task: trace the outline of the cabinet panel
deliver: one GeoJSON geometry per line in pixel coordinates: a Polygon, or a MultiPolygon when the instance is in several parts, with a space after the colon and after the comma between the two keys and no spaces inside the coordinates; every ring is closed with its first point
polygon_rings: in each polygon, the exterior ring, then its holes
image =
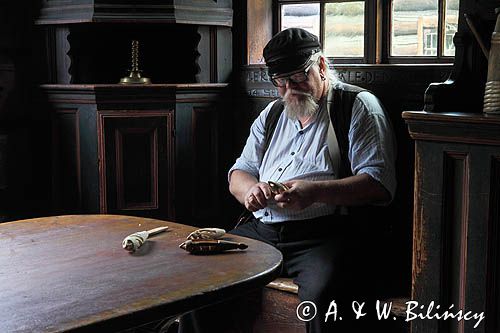
{"type": "Polygon", "coordinates": [[[66,214],[79,213],[108,213],[151,217],[202,226],[215,223],[214,218],[222,220],[226,211],[221,209],[223,192],[227,183],[225,175],[228,168],[221,152],[227,144],[227,131],[230,126],[219,124],[224,118],[224,105],[218,101],[227,85],[223,84],[157,85],[47,85],[43,87],[50,103],[54,126],[53,163],[55,207],[61,206],[66,214]]]}
{"type": "Polygon", "coordinates": [[[59,212],[71,211],[73,212],[81,210],[82,197],[80,159],[80,147],[78,109],[59,109],[54,112],[52,117],[52,192],[54,209],[59,212]]]}
{"type": "Polygon", "coordinates": [[[101,212],[112,213],[132,213],[144,216],[162,216],[174,219],[173,204],[173,186],[174,174],[173,111],[157,112],[99,112],[99,141],[101,164],[101,212]]]}
{"type": "Polygon", "coordinates": [[[192,200],[191,215],[197,218],[210,217],[216,213],[213,209],[217,206],[218,200],[218,185],[219,181],[218,176],[219,162],[218,141],[217,114],[213,108],[207,107],[195,107],[192,114],[193,138],[193,170],[194,180],[193,184],[194,191],[191,192],[193,196],[192,200]]]}
{"type": "Polygon", "coordinates": [[[415,183],[413,252],[412,298],[425,308],[435,301],[435,306],[431,314],[443,314],[446,309],[456,315],[460,311],[471,320],[459,320],[456,316],[452,319],[416,320],[411,321],[411,330],[416,333],[473,332],[498,333],[498,308],[500,301],[497,282],[500,265],[498,254],[498,220],[498,194],[500,190],[498,159],[500,155],[499,125],[500,117],[458,113],[440,114],[421,112],[404,112],[403,116],[408,124],[410,134],[415,141],[415,183]],[[463,128],[468,128],[466,137],[463,128]]]}

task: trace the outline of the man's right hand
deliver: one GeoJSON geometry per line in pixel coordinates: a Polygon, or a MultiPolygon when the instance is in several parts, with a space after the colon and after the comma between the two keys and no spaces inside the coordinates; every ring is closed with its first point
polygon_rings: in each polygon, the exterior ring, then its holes
{"type": "Polygon", "coordinates": [[[244,204],[249,211],[254,212],[264,208],[267,206],[267,202],[273,195],[270,187],[267,183],[263,182],[259,182],[252,185],[245,195],[244,204]]]}

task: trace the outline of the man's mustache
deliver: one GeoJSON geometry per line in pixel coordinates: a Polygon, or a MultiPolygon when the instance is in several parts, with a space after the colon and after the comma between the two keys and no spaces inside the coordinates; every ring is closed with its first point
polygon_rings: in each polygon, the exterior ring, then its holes
{"type": "Polygon", "coordinates": [[[286,94],[284,95],[289,96],[293,94],[299,95],[308,96],[312,97],[313,96],[309,93],[294,89],[291,89],[287,90],[286,94]]]}

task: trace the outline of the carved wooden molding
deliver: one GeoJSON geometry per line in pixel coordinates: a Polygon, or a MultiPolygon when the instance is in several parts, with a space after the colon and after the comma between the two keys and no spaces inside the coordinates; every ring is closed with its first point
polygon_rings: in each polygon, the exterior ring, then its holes
{"type": "Polygon", "coordinates": [[[102,110],[139,109],[162,109],[166,107],[173,108],[175,103],[198,102],[211,102],[216,101],[219,95],[229,84],[215,84],[155,84],[139,86],[135,85],[122,85],[118,84],[106,85],[84,85],[74,84],[70,85],[52,84],[41,85],[42,90],[47,92],[48,102],[56,104],[64,103],[73,104],[88,104],[97,105],[98,109],[102,110]]]}
{"type": "Polygon", "coordinates": [[[183,0],[166,0],[161,2],[153,0],[136,1],[132,0],[121,0],[117,1],[107,0],[44,0],[36,24],[57,24],[102,22],[145,23],[174,23],[207,25],[232,26],[232,20],[233,16],[232,5],[231,1],[223,1],[199,0],[195,1],[183,0]]]}
{"type": "Polygon", "coordinates": [[[409,134],[415,140],[467,143],[476,144],[500,145],[500,116],[469,113],[434,113],[415,111],[405,111],[402,115],[406,122],[409,128],[409,134]]]}
{"type": "Polygon", "coordinates": [[[47,29],[46,38],[46,44],[47,56],[49,63],[49,81],[64,84],[70,84],[72,80],[71,69],[72,64],[70,55],[71,51],[70,38],[70,29],[67,27],[51,27],[47,29]]]}

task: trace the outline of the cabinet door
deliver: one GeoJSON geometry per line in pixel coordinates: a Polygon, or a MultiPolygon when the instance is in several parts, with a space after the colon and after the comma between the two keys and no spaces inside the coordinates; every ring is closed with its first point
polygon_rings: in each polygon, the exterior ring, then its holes
{"type": "Polygon", "coordinates": [[[110,213],[146,216],[167,219],[175,219],[172,191],[174,187],[174,160],[173,111],[156,111],[118,112],[108,111],[99,113],[99,128],[100,184],[100,210],[104,213],[110,213]]]}

